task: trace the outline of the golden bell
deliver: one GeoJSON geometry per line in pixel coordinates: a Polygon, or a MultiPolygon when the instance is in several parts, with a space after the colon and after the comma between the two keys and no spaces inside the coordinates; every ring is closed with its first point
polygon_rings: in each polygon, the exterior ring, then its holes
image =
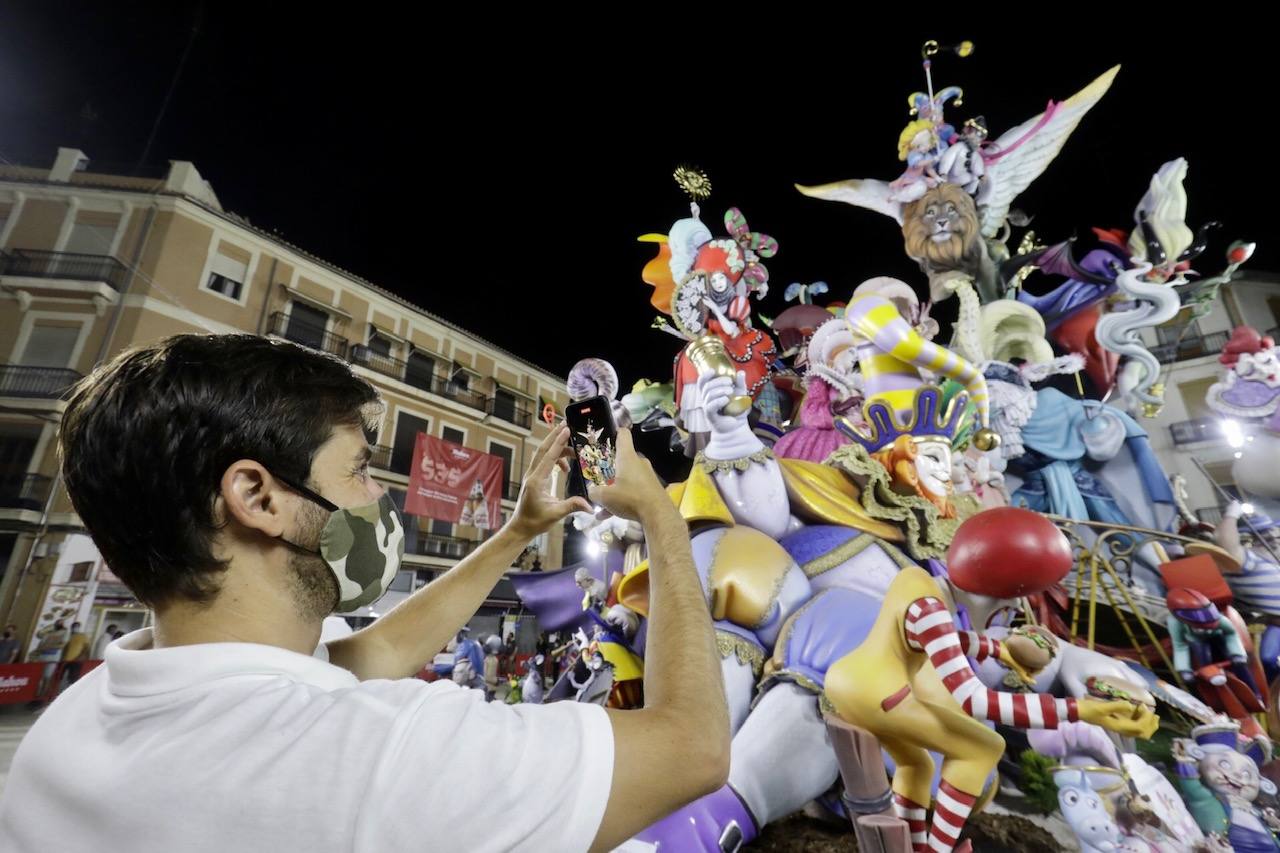
{"type": "Polygon", "coordinates": [[[999,447],[1001,440],[999,434],[992,429],[984,427],[976,431],[973,437],[973,444],[979,451],[986,452],[999,447]]]}
{"type": "MultiPolygon", "coordinates": [[[[699,374],[710,373],[736,380],[738,369],[729,356],[722,340],[713,334],[704,334],[693,341],[686,347],[686,354],[690,361],[697,369],[699,374]]],[[[731,397],[722,410],[725,415],[735,417],[749,411],[753,404],[751,395],[738,395],[731,397]]]]}
{"type": "Polygon", "coordinates": [[[1156,402],[1144,402],[1142,406],[1142,413],[1145,418],[1154,418],[1158,416],[1163,407],[1163,398],[1165,390],[1165,384],[1158,382],[1152,384],[1149,389],[1151,396],[1158,398],[1156,402]]]}

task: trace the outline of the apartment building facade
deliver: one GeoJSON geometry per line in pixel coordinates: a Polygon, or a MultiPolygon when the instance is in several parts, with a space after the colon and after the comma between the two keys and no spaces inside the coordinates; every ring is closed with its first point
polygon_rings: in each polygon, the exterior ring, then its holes
{"type": "MultiPolygon", "coordinates": [[[[417,434],[424,433],[499,456],[504,465],[504,516],[513,509],[526,463],[548,428],[540,416],[544,404],[562,412],[567,400],[565,380],[226,211],[193,164],[179,161],[151,175],[125,176],[96,172],[82,151],[61,148],[51,168],[0,166],[0,508],[0,621],[16,623],[31,647],[55,618],[78,619],[92,635],[111,621],[126,629],[141,626],[148,617],[93,548],[59,481],[54,440],[68,387],[121,350],[178,333],[252,333],[290,340],[340,357],[378,388],[388,406],[374,444],[373,472],[402,506],[417,434]]],[[[488,532],[439,521],[409,518],[404,569],[384,601],[353,615],[369,619],[469,554],[488,532]]],[[[540,565],[548,570],[561,566],[564,530],[554,530],[536,543],[540,565]]],[[[502,582],[486,604],[488,616],[516,605],[509,583],[502,582]]]]}

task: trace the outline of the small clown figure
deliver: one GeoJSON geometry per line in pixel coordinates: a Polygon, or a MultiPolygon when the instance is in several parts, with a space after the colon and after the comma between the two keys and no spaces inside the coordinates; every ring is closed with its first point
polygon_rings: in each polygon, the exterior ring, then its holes
{"type": "Polygon", "coordinates": [[[985,687],[974,674],[967,659],[996,658],[1025,682],[1051,659],[1029,631],[1000,642],[971,631],[958,631],[947,601],[965,605],[975,625],[987,625],[992,614],[1013,605],[1018,597],[1042,591],[1065,576],[1073,565],[1070,545],[1060,531],[1040,514],[1017,508],[997,508],[973,516],[958,529],[948,553],[949,579],[935,579],[920,568],[904,569],[891,582],[878,617],[863,643],[828,669],[824,693],[840,718],[875,735],[896,764],[892,785],[895,813],[909,824],[914,853],[952,850],[972,809],[1005,748],[1005,741],[981,721],[992,721],[1019,728],[1055,728],[1062,722],[1083,720],[1125,735],[1149,737],[1159,724],[1149,707],[1122,699],[1060,699],[1047,694],[998,692],[985,687]],[[931,827],[925,830],[935,771],[930,751],[944,756],[931,827]]]}
{"type": "Polygon", "coordinates": [[[1173,751],[1180,788],[1188,807],[1203,831],[1224,834],[1236,853],[1274,853],[1280,849],[1277,833],[1280,823],[1271,809],[1261,810],[1255,802],[1260,792],[1273,796],[1277,790],[1274,783],[1260,774],[1258,764],[1269,758],[1258,741],[1243,742],[1234,723],[1223,722],[1192,728],[1192,739],[1178,739],[1174,741],[1173,751]]]}

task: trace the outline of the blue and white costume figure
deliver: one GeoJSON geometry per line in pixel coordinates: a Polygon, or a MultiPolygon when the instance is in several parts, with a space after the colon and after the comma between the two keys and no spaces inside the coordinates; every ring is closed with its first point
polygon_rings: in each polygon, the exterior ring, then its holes
{"type": "Polygon", "coordinates": [[[1172,491],[1143,430],[1126,412],[1091,400],[1080,400],[1049,387],[1038,390],[1035,411],[1020,431],[1024,454],[1010,463],[1013,504],[1074,519],[1133,525],[1161,530],[1168,528],[1176,513],[1172,491]]]}

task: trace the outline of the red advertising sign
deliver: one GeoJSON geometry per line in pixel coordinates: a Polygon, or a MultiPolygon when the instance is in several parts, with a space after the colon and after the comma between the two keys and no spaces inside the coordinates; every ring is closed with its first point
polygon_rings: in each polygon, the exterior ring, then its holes
{"type": "Polygon", "coordinates": [[[405,507],[405,513],[486,529],[495,529],[501,526],[501,499],[503,471],[502,458],[419,433],[417,437],[405,507]]]}
{"type": "MultiPolygon", "coordinates": [[[[46,663],[29,663],[0,665],[0,705],[24,703],[38,699],[51,700],[62,681],[67,662],[61,662],[57,666],[47,685],[46,694],[43,698],[37,694],[46,663]]],[[[81,663],[81,676],[85,675],[103,662],[98,660],[86,660],[81,663]]]]}
{"type": "Polygon", "coordinates": [[[32,664],[16,664],[0,666],[0,704],[14,704],[32,701],[37,698],[37,692],[45,665],[37,663],[32,664]]]}

